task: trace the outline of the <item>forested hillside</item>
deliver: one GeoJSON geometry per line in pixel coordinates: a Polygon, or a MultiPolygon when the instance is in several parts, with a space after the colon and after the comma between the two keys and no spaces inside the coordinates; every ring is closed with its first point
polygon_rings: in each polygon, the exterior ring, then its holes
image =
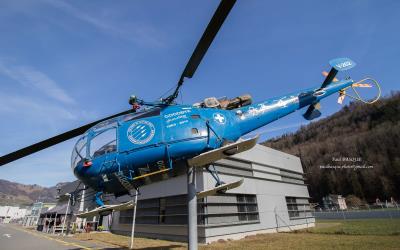
{"type": "Polygon", "coordinates": [[[28,205],[38,200],[44,202],[54,202],[56,199],[57,190],[56,186],[48,188],[37,185],[27,185],[0,179],[0,205],[28,205]]]}
{"type": "Polygon", "coordinates": [[[314,201],[320,201],[322,197],[328,194],[341,194],[346,196],[353,194],[367,201],[374,201],[378,196],[382,201],[391,197],[400,198],[400,92],[396,92],[372,105],[368,105],[358,102],[354,102],[344,107],[338,112],[328,117],[300,128],[297,132],[285,135],[266,141],[264,144],[270,147],[300,156],[306,176],[309,189],[314,201]]]}

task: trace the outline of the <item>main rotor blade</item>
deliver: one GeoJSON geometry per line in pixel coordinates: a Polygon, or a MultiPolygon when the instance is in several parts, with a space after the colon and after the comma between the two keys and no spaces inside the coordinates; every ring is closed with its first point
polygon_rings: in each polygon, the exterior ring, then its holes
{"type": "Polygon", "coordinates": [[[77,128],[58,135],[45,140],[34,144],[29,146],[0,157],[0,166],[4,165],[11,162],[26,156],[47,148],[70,139],[82,134],[90,128],[95,125],[106,120],[122,115],[133,112],[135,110],[131,109],[105,118],[104,118],[77,128]]]}
{"type": "Polygon", "coordinates": [[[194,74],[202,59],[206,53],[208,49],[221,27],[230,11],[234,5],[237,0],[222,0],[214,14],[206,29],[198,43],[185,68],[179,80],[178,85],[179,87],[183,82],[185,77],[190,79],[194,74]]]}

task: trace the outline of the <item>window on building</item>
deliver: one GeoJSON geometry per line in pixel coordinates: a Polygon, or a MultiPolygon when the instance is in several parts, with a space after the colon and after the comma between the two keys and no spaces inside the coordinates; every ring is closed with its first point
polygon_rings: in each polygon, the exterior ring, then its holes
{"type": "Polygon", "coordinates": [[[296,202],[296,198],[294,197],[286,197],[287,208],[288,210],[289,218],[295,218],[299,217],[298,204],[296,202]]]}
{"type": "Polygon", "coordinates": [[[238,194],[237,197],[239,217],[239,221],[255,221],[259,219],[258,214],[258,209],[256,195],[240,194],[238,194]]]}
{"type": "Polygon", "coordinates": [[[159,222],[160,224],[164,224],[165,223],[166,205],[166,200],[165,198],[161,198],[160,201],[160,210],[159,214],[160,214],[159,218],[159,222]]]}
{"type": "Polygon", "coordinates": [[[300,197],[286,197],[286,200],[289,217],[291,219],[300,219],[312,216],[309,203],[308,198],[300,197]]]}
{"type": "MultiPolygon", "coordinates": [[[[136,224],[167,224],[182,225],[187,224],[187,214],[186,195],[180,195],[176,196],[173,196],[154,199],[140,200],[138,203],[136,219],[136,224]]],[[[120,214],[120,223],[124,224],[128,224],[132,223],[132,217],[133,213],[132,208],[131,210],[121,211],[120,214]]]]}
{"type": "MultiPolygon", "coordinates": [[[[198,225],[230,224],[254,222],[258,223],[259,219],[256,195],[250,195],[222,194],[224,195],[212,196],[198,200],[198,205],[197,209],[198,215],[198,225]]],[[[142,200],[138,201],[136,224],[155,224],[178,225],[183,225],[187,224],[187,199],[186,195],[173,196],[154,199],[142,200]]],[[[120,212],[119,222],[122,224],[132,224],[133,209],[120,212]]]]}
{"type": "Polygon", "coordinates": [[[256,195],[242,194],[222,194],[217,196],[210,196],[205,198],[205,218],[206,224],[210,225],[227,224],[236,224],[252,222],[259,223],[259,215],[258,211],[256,195]]]}
{"type": "Polygon", "coordinates": [[[290,183],[300,184],[304,184],[304,179],[302,174],[292,172],[283,170],[281,168],[280,172],[282,177],[282,181],[290,183]]]}

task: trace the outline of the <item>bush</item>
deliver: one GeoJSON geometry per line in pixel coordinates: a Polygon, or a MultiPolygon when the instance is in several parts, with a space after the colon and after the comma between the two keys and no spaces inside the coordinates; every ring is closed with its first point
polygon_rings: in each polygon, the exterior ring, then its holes
{"type": "Polygon", "coordinates": [[[348,195],[345,199],[346,203],[349,208],[359,208],[364,205],[365,202],[364,202],[358,197],[354,195],[348,195]]]}

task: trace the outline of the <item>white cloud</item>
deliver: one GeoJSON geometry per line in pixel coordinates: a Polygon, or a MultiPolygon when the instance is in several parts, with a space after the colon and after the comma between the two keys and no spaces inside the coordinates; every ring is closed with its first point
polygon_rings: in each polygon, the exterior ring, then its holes
{"type": "Polygon", "coordinates": [[[35,88],[44,94],[54,99],[62,102],[68,104],[72,104],[76,101],[71,97],[52,79],[44,73],[37,70],[31,67],[27,66],[13,65],[9,63],[8,64],[3,60],[0,59],[0,73],[18,82],[24,86],[32,87],[35,88]]]}
{"type": "Polygon", "coordinates": [[[150,26],[145,24],[135,25],[131,25],[127,23],[122,24],[122,23],[117,24],[113,23],[109,20],[105,21],[104,19],[98,18],[83,11],[73,6],[65,1],[53,1],[43,0],[48,4],[69,14],[75,18],[80,20],[108,34],[122,38],[127,40],[132,41],[141,45],[159,47],[164,47],[164,39],[161,39],[160,32],[155,30],[154,28],[150,26]]]}
{"type": "Polygon", "coordinates": [[[28,97],[15,95],[9,94],[11,93],[6,94],[0,93],[0,114],[10,113],[11,114],[15,114],[19,116],[23,115],[25,116],[32,116],[37,119],[44,118],[50,118],[66,120],[76,120],[78,117],[65,108],[52,104],[41,101],[37,101],[28,97]]]}

